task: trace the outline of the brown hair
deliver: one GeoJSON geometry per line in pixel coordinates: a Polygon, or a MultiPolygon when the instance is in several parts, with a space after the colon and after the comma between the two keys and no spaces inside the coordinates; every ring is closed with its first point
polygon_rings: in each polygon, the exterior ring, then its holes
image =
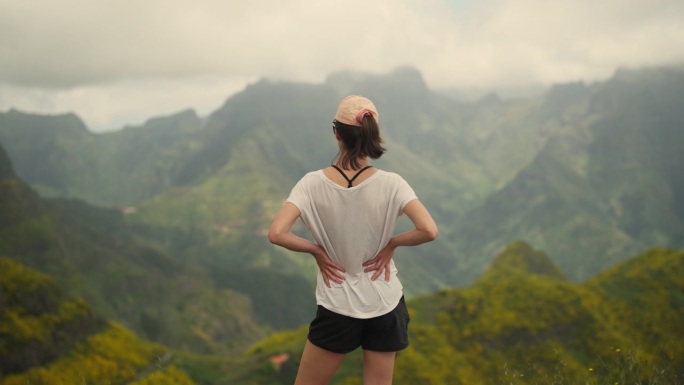
{"type": "Polygon", "coordinates": [[[381,157],[386,150],[382,145],[383,141],[380,136],[379,127],[375,119],[372,114],[368,114],[361,119],[361,126],[354,126],[342,123],[336,120],[334,122],[334,128],[341,139],[343,143],[344,150],[339,153],[337,157],[340,165],[344,169],[357,169],[361,167],[358,159],[368,157],[372,159],[377,159],[381,157]]]}

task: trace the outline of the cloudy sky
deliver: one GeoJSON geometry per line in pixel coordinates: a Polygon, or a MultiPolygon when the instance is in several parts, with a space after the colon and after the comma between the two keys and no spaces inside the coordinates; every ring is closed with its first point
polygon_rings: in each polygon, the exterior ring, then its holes
{"type": "Polygon", "coordinates": [[[28,112],[53,113],[76,112],[93,131],[111,130],[144,122],[147,118],[191,108],[205,115],[221,105],[226,98],[261,78],[321,83],[330,72],[348,69],[381,74],[405,64],[419,69],[431,88],[462,87],[490,88],[581,80],[590,81],[607,79],[617,68],[684,63],[684,0],[323,0],[253,0],[249,1],[221,0],[49,0],[0,0],[0,112],[13,108],[28,112]]]}

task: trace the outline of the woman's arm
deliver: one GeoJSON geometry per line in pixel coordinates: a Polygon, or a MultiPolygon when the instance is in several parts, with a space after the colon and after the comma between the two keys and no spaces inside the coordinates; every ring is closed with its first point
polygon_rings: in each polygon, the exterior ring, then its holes
{"type": "Polygon", "coordinates": [[[390,274],[389,263],[394,254],[395,249],[400,246],[413,246],[432,241],[436,239],[438,235],[437,225],[425,207],[418,199],[414,199],[405,206],[403,211],[410,219],[414,225],[414,229],[395,236],[391,238],[387,245],[373,258],[367,261],[362,265],[366,267],[364,271],[367,272],[375,271],[370,280],[375,280],[385,271],[385,280],[389,282],[390,274]]]}
{"type": "Polygon", "coordinates": [[[286,202],[272,223],[268,235],[269,241],[274,244],[297,252],[308,253],[314,256],[321,272],[326,285],[330,287],[329,280],[340,283],[344,280],[344,275],[340,273],[345,271],[344,268],[330,259],[324,249],[319,245],[297,236],[290,232],[295,221],[300,215],[300,211],[297,206],[289,202],[286,202]]]}

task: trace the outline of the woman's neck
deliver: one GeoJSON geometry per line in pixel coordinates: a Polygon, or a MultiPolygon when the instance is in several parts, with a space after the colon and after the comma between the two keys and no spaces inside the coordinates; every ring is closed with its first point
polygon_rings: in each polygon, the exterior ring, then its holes
{"type": "Polygon", "coordinates": [[[361,169],[370,165],[370,164],[367,159],[368,158],[357,158],[356,161],[358,162],[359,166],[358,168],[354,168],[352,163],[350,162],[348,168],[344,168],[339,159],[334,163],[337,167],[341,168],[341,169],[349,171],[349,170],[353,171],[361,169]]]}

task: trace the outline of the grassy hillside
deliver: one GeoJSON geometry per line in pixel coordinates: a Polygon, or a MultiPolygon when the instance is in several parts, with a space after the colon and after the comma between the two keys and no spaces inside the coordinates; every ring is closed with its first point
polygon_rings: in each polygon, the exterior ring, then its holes
{"type": "MultiPolygon", "coordinates": [[[[498,255],[484,276],[468,288],[447,290],[408,302],[411,316],[410,335],[411,346],[397,356],[394,384],[612,384],[619,383],[684,384],[684,277],[684,252],[659,248],[651,249],[598,275],[583,284],[568,282],[547,256],[523,242],[514,242],[498,255]]],[[[252,365],[250,375],[243,373],[230,383],[288,384],[292,382],[306,334],[306,328],[278,333],[252,347],[247,357],[264,357],[252,365]],[[277,370],[265,371],[269,357],[285,353],[291,357],[277,370]]],[[[360,384],[361,356],[356,352],[348,357],[332,384],[360,384]]]]}

